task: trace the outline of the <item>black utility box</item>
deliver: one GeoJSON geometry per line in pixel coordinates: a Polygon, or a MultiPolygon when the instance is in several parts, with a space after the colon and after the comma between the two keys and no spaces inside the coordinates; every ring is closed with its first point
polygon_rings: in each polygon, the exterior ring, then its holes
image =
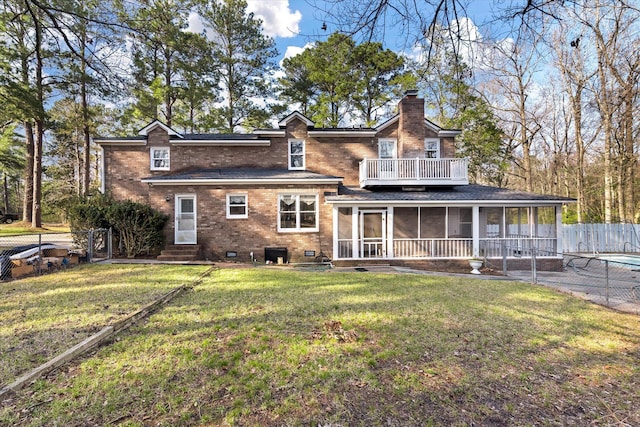
{"type": "Polygon", "coordinates": [[[264,256],[265,262],[270,261],[274,263],[278,263],[280,257],[282,263],[286,263],[288,259],[288,249],[285,247],[265,247],[264,252],[265,252],[264,256]]]}

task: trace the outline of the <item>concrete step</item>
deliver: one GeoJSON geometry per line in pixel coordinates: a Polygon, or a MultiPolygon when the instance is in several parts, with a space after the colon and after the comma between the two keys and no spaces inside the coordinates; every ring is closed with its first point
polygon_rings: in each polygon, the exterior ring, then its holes
{"type": "Polygon", "coordinates": [[[164,249],[167,250],[186,250],[184,251],[190,250],[194,250],[199,251],[201,247],[199,246],[201,245],[184,245],[168,244],[170,245],[165,245],[164,249]]]}
{"type": "Polygon", "coordinates": [[[199,254],[199,250],[169,250],[165,249],[161,251],[161,255],[191,255],[195,256],[199,254]]]}
{"type": "Polygon", "coordinates": [[[194,261],[200,259],[200,245],[166,245],[156,260],[163,261],[183,262],[190,261],[194,261]]]}
{"type": "Polygon", "coordinates": [[[159,261],[168,261],[179,262],[194,261],[198,258],[197,257],[192,255],[162,255],[162,254],[157,257],[158,262],[159,261]]]}

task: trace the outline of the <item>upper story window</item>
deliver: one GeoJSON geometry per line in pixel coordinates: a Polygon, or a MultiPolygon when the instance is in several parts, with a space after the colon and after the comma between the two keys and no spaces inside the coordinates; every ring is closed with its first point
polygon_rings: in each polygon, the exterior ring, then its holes
{"type": "Polygon", "coordinates": [[[248,205],[247,194],[227,194],[227,200],[226,217],[232,219],[237,219],[248,218],[248,205]]]}
{"type": "Polygon", "coordinates": [[[170,170],[170,149],[167,147],[150,147],[150,170],[170,170]]]}
{"type": "Polygon", "coordinates": [[[290,139],[288,146],[288,168],[291,170],[305,170],[305,141],[298,139],[290,139]]]}
{"type": "Polygon", "coordinates": [[[438,139],[425,139],[425,158],[440,158],[440,140],[438,139]]]}
{"type": "Polygon", "coordinates": [[[318,231],[318,196],[307,194],[282,194],[278,196],[278,231],[309,232],[318,231]]]}
{"type": "Polygon", "coordinates": [[[397,158],[397,141],[394,139],[380,139],[378,142],[378,154],[380,159],[393,159],[397,158]]]}

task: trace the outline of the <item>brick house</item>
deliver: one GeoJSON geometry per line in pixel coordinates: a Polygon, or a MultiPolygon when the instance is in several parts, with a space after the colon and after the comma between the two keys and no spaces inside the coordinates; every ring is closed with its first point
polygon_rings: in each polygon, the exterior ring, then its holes
{"type": "Polygon", "coordinates": [[[295,112],[281,120],[277,129],[257,129],[247,134],[181,134],[157,120],[143,128],[137,136],[122,138],[94,138],[102,149],[102,189],[117,199],[129,199],[146,203],[172,217],[165,231],[168,244],[186,246],[197,245],[203,258],[214,260],[231,259],[249,262],[251,254],[260,262],[286,249],[285,257],[292,262],[314,261],[321,253],[336,262],[355,263],[380,261],[395,264],[416,264],[428,267],[439,262],[450,266],[475,256],[529,266],[529,258],[534,251],[541,269],[561,267],[561,205],[574,199],[468,184],[467,159],[455,157],[454,137],[461,131],[441,128],[425,119],[423,99],[411,90],[401,100],[396,116],[374,128],[318,128],[302,114],[295,112]]]}

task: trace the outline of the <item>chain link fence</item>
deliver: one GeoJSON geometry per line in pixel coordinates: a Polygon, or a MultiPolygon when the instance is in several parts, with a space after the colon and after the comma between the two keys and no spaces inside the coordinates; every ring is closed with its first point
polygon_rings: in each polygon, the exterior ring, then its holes
{"type": "Polygon", "coordinates": [[[582,291],[599,297],[608,307],[616,307],[624,303],[640,304],[640,256],[628,255],[608,255],[588,256],[565,254],[563,258],[564,270],[571,279],[571,286],[582,291]]]}
{"type": "Polygon", "coordinates": [[[0,280],[4,281],[32,274],[40,274],[82,263],[89,263],[112,258],[112,234],[110,229],[97,229],[96,230],[78,231],[71,233],[40,233],[0,236],[0,280]]]}
{"type": "Polygon", "coordinates": [[[597,254],[593,255],[577,254],[558,254],[562,259],[562,271],[543,271],[538,269],[539,260],[534,250],[531,257],[531,269],[507,271],[505,265],[498,265],[495,261],[488,263],[508,276],[516,277],[520,279],[551,286],[566,291],[578,293],[586,296],[589,300],[608,307],[640,314],[640,254],[597,254]]]}

